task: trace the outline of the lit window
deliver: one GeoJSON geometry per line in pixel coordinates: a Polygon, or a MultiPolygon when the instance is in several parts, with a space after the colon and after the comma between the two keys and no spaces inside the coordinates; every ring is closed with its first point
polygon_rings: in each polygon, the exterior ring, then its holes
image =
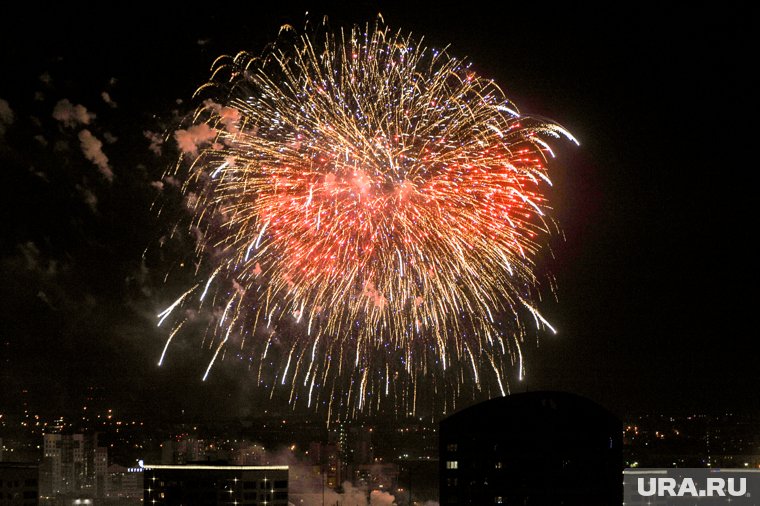
{"type": "Polygon", "coordinates": [[[494,501],[496,505],[497,504],[503,504],[503,497],[501,496],[496,496],[494,501]]]}
{"type": "Polygon", "coordinates": [[[503,465],[502,462],[496,462],[494,467],[496,468],[494,469],[502,469],[503,465]]]}
{"type": "Polygon", "coordinates": [[[458,461],[447,461],[446,464],[446,468],[449,469],[458,469],[458,461]]]}
{"type": "Polygon", "coordinates": [[[447,451],[452,452],[456,452],[457,450],[457,444],[455,443],[451,443],[447,445],[447,451]]]}

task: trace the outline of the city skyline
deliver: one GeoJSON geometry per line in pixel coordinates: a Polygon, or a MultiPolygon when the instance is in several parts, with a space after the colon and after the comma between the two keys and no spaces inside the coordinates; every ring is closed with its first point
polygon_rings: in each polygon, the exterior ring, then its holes
{"type": "MultiPolygon", "coordinates": [[[[324,496],[327,503],[408,504],[412,497],[417,505],[434,506],[453,494],[501,497],[522,493],[541,494],[543,475],[534,471],[540,467],[566,481],[581,472],[608,477],[598,482],[618,488],[621,468],[760,468],[760,453],[756,437],[760,417],[728,414],[722,416],[654,414],[619,419],[591,400],[565,393],[537,392],[492,399],[440,421],[411,419],[323,424],[308,416],[211,417],[205,421],[130,420],[96,402],[82,407],[81,418],[49,420],[32,410],[23,418],[10,413],[0,413],[0,473],[9,493],[29,498],[38,493],[42,504],[57,504],[64,499],[123,506],[139,503],[146,493],[157,500],[163,490],[168,495],[210,493],[214,485],[180,485],[185,469],[195,478],[212,478],[216,470],[234,473],[277,467],[288,474],[287,497],[293,504],[320,504],[324,496]],[[149,469],[179,470],[168,485],[155,483],[149,469]],[[562,454],[566,463],[591,458],[597,467],[553,467],[562,454]],[[499,478],[512,479],[533,477],[529,488],[504,484],[499,478]]],[[[225,494],[241,494],[236,499],[253,499],[253,487],[240,487],[224,480],[214,488],[225,494]]]]}

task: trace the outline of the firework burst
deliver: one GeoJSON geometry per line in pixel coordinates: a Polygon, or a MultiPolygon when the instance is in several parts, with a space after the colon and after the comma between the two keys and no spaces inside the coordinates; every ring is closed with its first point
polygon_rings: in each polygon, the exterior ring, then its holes
{"type": "Polygon", "coordinates": [[[211,80],[196,92],[205,100],[181,139],[193,163],[180,162],[167,174],[180,179],[192,215],[187,228],[196,232],[198,263],[197,283],[158,316],[161,323],[175,321],[163,352],[184,322],[177,308],[201,305],[212,313],[208,334],[212,357],[205,374],[228,348],[250,361],[256,380],[269,388],[288,388],[291,401],[325,408],[330,416],[378,409],[385,400],[405,412],[415,412],[423,390],[454,398],[466,382],[488,393],[506,394],[508,376],[522,377],[523,316],[530,315],[539,327],[549,326],[532,303],[538,284],[533,263],[551,223],[541,188],[550,184],[545,161],[554,155],[547,141],[558,137],[574,138],[558,124],[521,114],[495,83],[476,74],[466,62],[380,24],[331,34],[327,29],[301,36],[288,29],[259,57],[244,53],[216,60],[211,80]]]}

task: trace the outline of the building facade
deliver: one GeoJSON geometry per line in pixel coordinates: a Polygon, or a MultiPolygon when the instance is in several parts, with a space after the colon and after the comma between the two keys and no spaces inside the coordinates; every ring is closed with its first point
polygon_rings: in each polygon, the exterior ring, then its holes
{"type": "Polygon", "coordinates": [[[143,479],[144,505],[187,506],[235,505],[248,506],[288,506],[288,466],[236,466],[203,462],[205,463],[189,463],[185,465],[144,465],[143,479]]]}
{"type": "Polygon", "coordinates": [[[108,477],[105,484],[105,504],[111,505],[132,504],[141,504],[143,497],[143,469],[138,467],[134,468],[129,468],[116,464],[109,466],[107,471],[108,477]]]}
{"type": "Polygon", "coordinates": [[[161,446],[162,452],[161,463],[167,465],[181,465],[187,462],[206,460],[206,443],[204,440],[195,438],[185,438],[187,439],[171,440],[164,441],[161,446]]]}
{"type": "Polygon", "coordinates": [[[594,506],[622,503],[622,424],[617,418],[600,406],[585,398],[563,392],[531,392],[497,398],[469,407],[446,418],[440,424],[440,503],[465,505],[516,504],[523,506],[551,504],[594,506]]]}
{"type": "Polygon", "coordinates": [[[38,503],[38,468],[37,464],[25,463],[3,462],[0,465],[0,506],[36,506],[38,503]]]}
{"type": "Polygon", "coordinates": [[[84,434],[80,433],[70,434],[53,433],[43,435],[43,457],[40,469],[40,494],[45,500],[60,496],[68,496],[73,495],[78,497],[103,498],[107,476],[108,457],[107,448],[98,446],[98,439],[97,434],[84,434]]]}

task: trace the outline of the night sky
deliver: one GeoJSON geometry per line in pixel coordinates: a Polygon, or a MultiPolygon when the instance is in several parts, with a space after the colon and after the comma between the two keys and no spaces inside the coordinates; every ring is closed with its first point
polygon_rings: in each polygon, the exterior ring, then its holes
{"type": "Polygon", "coordinates": [[[207,79],[214,58],[243,49],[259,52],[285,22],[302,28],[307,10],[313,20],[327,14],[333,27],[372,22],[380,11],[388,25],[425,36],[426,43],[469,58],[479,73],[494,78],[523,112],[552,118],[575,134],[582,146],[564,146],[550,171],[555,186],[549,196],[564,235],[554,237],[539,267],[558,281],[558,302],[549,293],[539,307],[560,332],[528,345],[527,382],[513,385],[514,390],[558,389],[588,396],[622,415],[646,411],[680,412],[757,411],[760,407],[753,313],[755,267],[749,243],[757,228],[750,216],[755,129],[748,73],[756,59],[749,46],[758,21],[746,5],[723,2],[676,8],[653,2],[597,7],[527,1],[500,9],[474,2],[427,7],[381,2],[261,7],[250,1],[245,9],[230,3],[209,4],[208,8],[157,11],[134,5],[114,13],[86,9],[22,12],[0,35],[0,162],[5,183],[0,185],[3,232],[0,250],[0,408],[14,410],[23,387],[52,409],[66,408],[88,384],[103,385],[125,408],[175,414],[181,409],[246,415],[259,409],[243,367],[229,361],[216,366],[210,382],[200,382],[208,357],[190,337],[179,343],[165,369],[155,367],[166,335],[155,328],[155,314],[178,294],[162,280],[172,253],[155,247],[169,224],[150,207],[160,192],[154,183],[177,157],[167,146],[158,156],[143,132],[165,133],[193,109],[192,92],[207,79]],[[65,99],[73,107],[81,103],[94,118],[71,128],[52,116],[55,106],[65,99]],[[81,149],[83,128],[102,141],[108,165],[88,160],[81,149]]]}

